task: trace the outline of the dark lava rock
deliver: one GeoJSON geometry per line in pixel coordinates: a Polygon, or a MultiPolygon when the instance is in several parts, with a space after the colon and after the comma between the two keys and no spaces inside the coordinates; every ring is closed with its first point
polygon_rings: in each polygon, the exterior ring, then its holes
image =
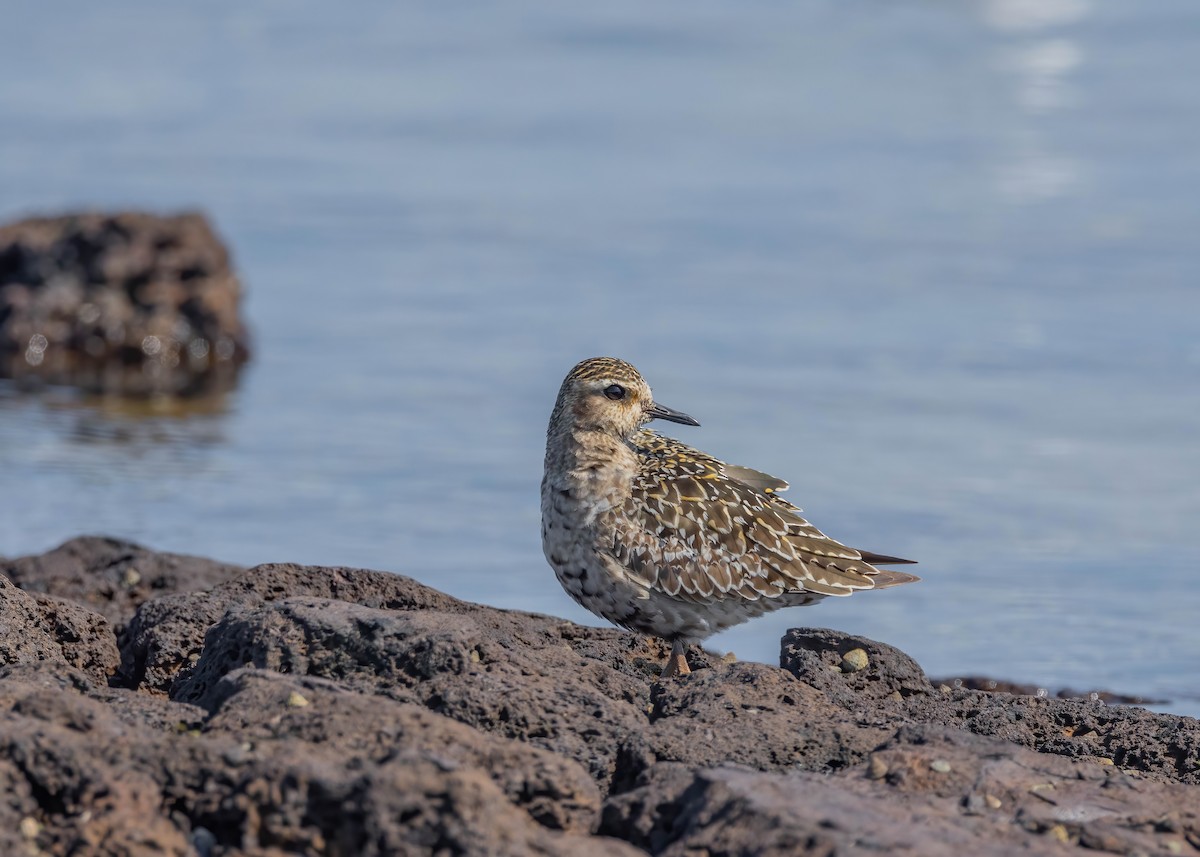
{"type": "MultiPolygon", "coordinates": [[[[688,652],[694,673],[662,683],[655,679],[668,651],[662,643],[630,634],[463,602],[405,577],[370,571],[275,564],[242,571],[226,567],[202,583],[169,573],[143,597],[121,640],[122,669],[113,677],[115,639],[104,618],[50,595],[0,585],[0,619],[7,629],[0,653],[0,853],[167,855],[602,854],[1059,854],[1078,847],[1115,853],[1200,853],[1200,722],[1085,701],[1015,696],[931,685],[911,658],[884,644],[827,630],[796,629],[783,638],[781,666],[717,661],[699,650],[688,652]]],[[[111,575],[101,569],[60,577],[49,557],[19,560],[26,589],[64,579],[82,604],[112,604],[111,575]]],[[[172,560],[126,544],[141,569],[172,560]]]]}
{"type": "Polygon", "coordinates": [[[0,227],[0,377],[77,385],[90,391],[131,395],[165,394],[186,395],[225,389],[234,383],[237,368],[249,357],[248,335],[238,315],[241,287],[231,268],[229,254],[202,214],[194,213],[167,216],[130,212],[113,214],[83,213],[47,218],[32,218],[0,227]]]}
{"type": "Polygon", "coordinates": [[[1109,706],[1102,702],[1000,695],[974,691],[951,691],[938,699],[910,700],[906,716],[914,722],[938,723],[996,737],[1042,752],[1072,757],[1099,759],[1126,769],[1172,781],[1200,785],[1200,722],[1191,718],[1150,712],[1137,707],[1109,706]]]}
{"type": "Polygon", "coordinates": [[[27,594],[16,587],[5,577],[0,576],[0,665],[28,663],[45,663],[73,667],[94,676],[105,678],[115,670],[119,657],[112,629],[104,618],[77,604],[47,596],[27,594]]]}
{"type": "Polygon", "coordinates": [[[47,553],[6,560],[0,557],[0,572],[23,590],[75,601],[101,614],[119,630],[129,621],[142,602],[168,594],[207,589],[244,571],[243,567],[191,556],[151,551],[131,542],[102,536],[75,537],[47,553]]]}
{"type": "Polygon", "coordinates": [[[832,701],[854,710],[861,710],[864,702],[899,701],[909,696],[933,693],[933,687],[918,664],[899,650],[870,640],[827,629],[800,628],[788,631],[782,639],[780,666],[807,684],[823,692],[832,701]],[[847,654],[856,651],[865,654],[866,665],[856,670],[843,665],[847,654]]]}
{"type": "Polygon", "coordinates": [[[927,723],[958,727],[981,735],[994,736],[1042,752],[1073,757],[1099,759],[1123,767],[1200,786],[1200,723],[1191,718],[1159,714],[1133,707],[1110,706],[1101,701],[998,694],[942,685],[936,692],[918,665],[904,653],[884,644],[826,629],[793,629],[784,636],[780,664],[807,684],[823,692],[827,699],[845,708],[861,726],[903,723],[927,723]],[[862,648],[868,656],[867,668],[847,673],[839,665],[846,651],[862,648]]]}
{"type": "Polygon", "coordinates": [[[325,747],[358,764],[379,763],[403,754],[423,753],[451,767],[473,766],[484,770],[512,802],[545,827],[572,832],[591,832],[602,798],[594,782],[580,766],[564,757],[521,742],[485,734],[420,706],[373,695],[347,694],[342,685],[310,677],[285,676],[265,670],[241,669],[220,681],[213,699],[221,699],[204,730],[237,735],[244,743],[278,742],[284,750],[291,744],[302,755],[310,744],[325,747]]]}
{"type": "Polygon", "coordinates": [[[482,608],[465,613],[434,610],[395,611],[332,600],[305,597],[282,599],[248,610],[231,610],[208,634],[196,669],[173,687],[172,698],[211,708],[221,677],[244,666],[337,680],[363,693],[377,693],[418,704],[483,731],[526,742],[579,762],[604,788],[615,775],[618,754],[625,745],[644,741],[648,684],[578,656],[557,631],[563,621],[482,608]]]}
{"type": "MultiPolygon", "coordinates": [[[[159,855],[192,855],[199,840],[214,854],[381,854],[485,853],[504,854],[637,854],[625,844],[591,836],[602,797],[593,780],[573,761],[526,744],[479,732],[422,707],[353,692],[335,683],[244,669],[222,680],[211,712],[148,695],[100,686],[79,672],[45,659],[0,669],[0,783],[7,788],[0,819],[13,853],[159,855]]],[[[31,598],[11,587],[0,590],[0,603],[31,598]]]]}
{"type": "Polygon", "coordinates": [[[893,730],[861,725],[821,693],[783,671],[765,664],[739,663],[695,673],[687,682],[670,682],[653,687],[650,738],[656,759],[710,765],[732,760],[764,771],[802,769],[828,773],[845,769],[862,761],[893,730]]]}
{"type": "Polygon", "coordinates": [[[187,592],[183,586],[172,587],[177,594],[168,594],[145,604],[134,617],[122,639],[122,674],[125,685],[164,694],[182,673],[187,673],[198,661],[207,632],[232,608],[246,609],[289,596],[308,595],[391,610],[435,609],[449,613],[469,611],[475,607],[403,576],[367,570],[330,567],[304,567],[291,564],[265,564],[237,576],[221,574],[222,582],[204,592],[187,592]]]}
{"type": "Polygon", "coordinates": [[[903,729],[877,749],[869,763],[831,777],[803,771],[768,773],[729,763],[704,768],[659,763],[643,775],[637,787],[606,802],[599,832],[622,836],[650,853],[671,857],[696,854],[815,855],[854,854],[966,855],[1059,854],[1074,846],[1118,853],[1193,853],[1200,815],[1200,792],[1191,787],[1149,781],[1096,765],[1043,756],[1007,743],[953,731],[903,729]]]}
{"type": "MultiPolygon", "coordinates": [[[[1048,693],[1046,689],[1033,684],[1015,682],[979,676],[961,676],[933,680],[936,685],[944,684],[952,688],[958,688],[1019,695],[1044,696],[1048,693]]],[[[1106,690],[1083,691],[1070,688],[1061,688],[1052,693],[1056,698],[1067,699],[1099,700],[1108,703],[1137,705],[1164,704],[1166,700],[1119,693],[1106,690]]]]}

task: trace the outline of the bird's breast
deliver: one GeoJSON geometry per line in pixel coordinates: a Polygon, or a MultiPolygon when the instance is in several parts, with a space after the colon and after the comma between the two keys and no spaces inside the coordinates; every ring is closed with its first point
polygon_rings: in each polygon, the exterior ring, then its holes
{"type": "Polygon", "coordinates": [[[558,478],[545,480],[542,491],[542,504],[543,516],[549,513],[560,519],[573,522],[578,526],[591,527],[601,515],[624,504],[632,491],[632,475],[618,468],[601,466],[575,469],[560,474],[558,478]]]}
{"type": "Polygon", "coordinates": [[[631,495],[637,462],[631,451],[626,445],[605,437],[593,438],[585,435],[548,452],[546,472],[542,487],[543,514],[553,509],[560,516],[577,518],[580,525],[591,525],[599,515],[621,505],[631,495]]]}

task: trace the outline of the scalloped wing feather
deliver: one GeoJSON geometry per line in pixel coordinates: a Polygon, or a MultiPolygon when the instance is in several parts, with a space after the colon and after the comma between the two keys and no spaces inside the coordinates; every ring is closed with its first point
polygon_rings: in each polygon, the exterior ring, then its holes
{"type": "Polygon", "coordinates": [[[628,571],[650,587],[676,598],[698,602],[735,596],[751,600],[774,599],[803,592],[819,595],[846,596],[857,590],[909,582],[914,576],[882,571],[865,562],[859,552],[827,537],[800,515],[800,509],[777,495],[788,483],[752,469],[725,465],[716,458],[645,429],[633,438],[642,466],[634,482],[632,495],[618,514],[627,522],[637,522],[641,526],[620,528],[611,552],[628,571]]]}

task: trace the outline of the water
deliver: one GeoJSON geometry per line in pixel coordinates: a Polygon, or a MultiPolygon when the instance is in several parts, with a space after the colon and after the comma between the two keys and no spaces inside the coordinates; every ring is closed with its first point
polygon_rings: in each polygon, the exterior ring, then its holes
{"type": "Polygon", "coordinates": [[[766,617],[713,639],[742,658],[775,661],[781,632],[796,624],[830,625],[901,646],[934,675],[961,673],[1164,696],[1170,710],[1200,714],[1200,595],[1193,579],[1200,561],[1200,315],[1198,226],[1200,11],[1191,0],[1137,4],[1084,0],[651,6],[642,4],[262,5],[216,2],[193,8],[123,0],[107,4],[19,4],[0,55],[0,217],[90,207],[204,208],[229,242],[249,292],[245,311],[257,333],[257,358],[235,395],[187,418],[107,409],[61,390],[28,397],[0,385],[0,554],[39,552],[84,531],[245,563],[288,560],[402,571],[461,597],[597,622],[563,595],[540,554],[538,497],[544,425],[561,375],[582,356],[618,354],[642,368],[662,402],[697,416],[703,429],[668,428],[723,458],[781,475],[818,526],[853,544],[919,559],[922,584],[766,617]]]}

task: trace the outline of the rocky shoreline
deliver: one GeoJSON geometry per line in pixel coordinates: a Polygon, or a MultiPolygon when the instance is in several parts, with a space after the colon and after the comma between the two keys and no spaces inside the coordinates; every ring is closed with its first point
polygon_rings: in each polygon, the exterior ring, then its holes
{"type": "Polygon", "coordinates": [[[783,639],[779,665],[724,662],[694,649],[692,676],[657,683],[665,646],[627,633],[463,602],[404,576],[355,569],[272,564],[251,569],[154,551],[113,539],[85,537],[42,555],[0,562],[0,782],[0,854],[158,855],[610,854],[615,855],[1060,854],[1079,847],[1119,854],[1200,854],[1200,721],[1093,701],[1014,695],[933,684],[911,658],[881,643],[822,629],[793,629],[783,639]]]}

